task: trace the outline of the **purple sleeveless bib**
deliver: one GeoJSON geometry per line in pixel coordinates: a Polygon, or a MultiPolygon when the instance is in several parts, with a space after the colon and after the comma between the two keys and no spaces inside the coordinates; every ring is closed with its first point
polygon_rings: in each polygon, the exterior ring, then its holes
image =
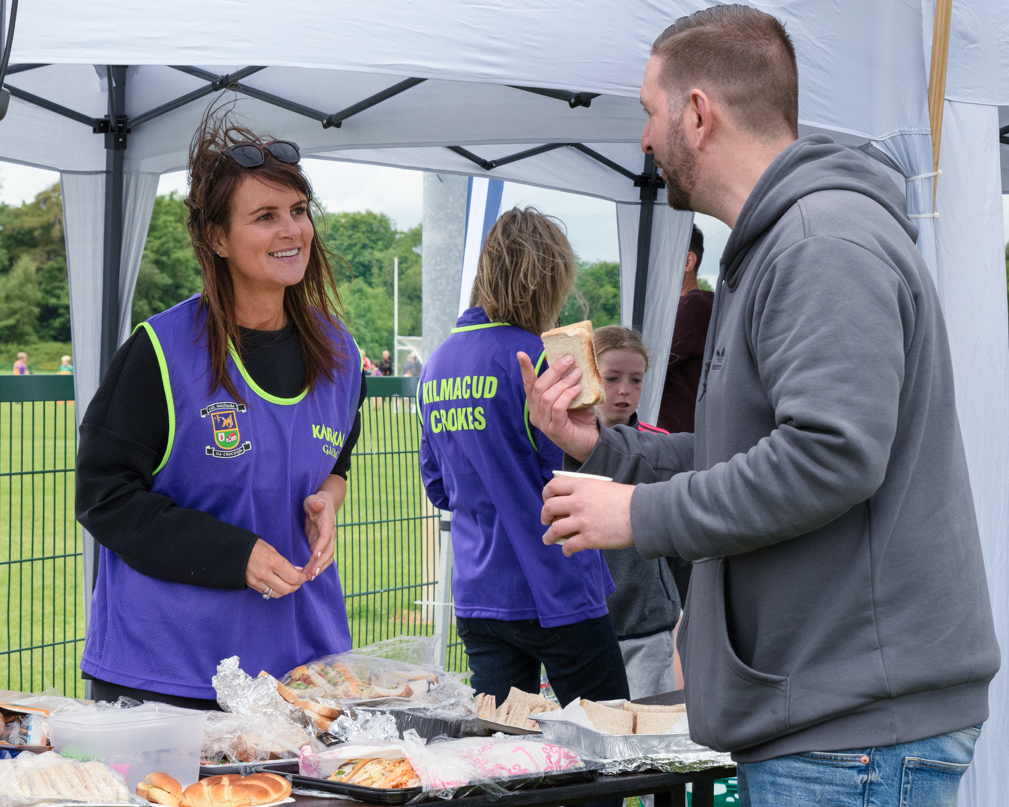
{"type": "MultiPolygon", "coordinates": [[[[236,403],[222,387],[209,393],[210,361],[205,339],[201,335],[197,295],[144,323],[159,356],[171,418],[168,452],[155,473],[152,491],[169,496],[179,507],[203,510],[224,521],[255,532],[297,567],[307,565],[310,553],[304,529],[303,499],[316,491],[331,472],[356,416],[360,392],[357,347],[345,330],[330,334],[352,367],[333,383],[321,379],[312,392],[293,399],[278,399],[257,388],[233,351],[227,369],[245,404],[236,403]]],[[[277,677],[319,656],[350,650],[351,642],[338,572],[335,565],[291,595],[266,601],[256,590],[233,591],[197,587],[154,579],[131,569],[114,553],[102,547],[82,670],[98,678],[129,687],[194,698],[216,698],[211,679],[220,660],[238,654],[243,669],[254,676],[263,669],[277,677]]]]}

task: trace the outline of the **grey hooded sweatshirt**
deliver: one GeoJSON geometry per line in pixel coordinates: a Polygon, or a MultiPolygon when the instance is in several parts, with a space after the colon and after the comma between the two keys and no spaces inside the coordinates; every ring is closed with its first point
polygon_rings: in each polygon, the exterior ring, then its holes
{"type": "Polygon", "coordinates": [[[747,763],[798,752],[840,750],[908,742],[979,724],[988,716],[987,689],[1000,664],[965,457],[956,411],[951,357],[936,290],[915,244],[916,228],[906,216],[904,196],[883,171],[858,154],[815,134],[792,143],[768,166],[743,207],[723,253],[696,412],[696,434],[654,435],[625,428],[603,429],[597,447],[580,470],[638,484],[630,504],[634,541],[643,558],[675,554],[695,563],[679,637],[692,738],[747,763]]]}

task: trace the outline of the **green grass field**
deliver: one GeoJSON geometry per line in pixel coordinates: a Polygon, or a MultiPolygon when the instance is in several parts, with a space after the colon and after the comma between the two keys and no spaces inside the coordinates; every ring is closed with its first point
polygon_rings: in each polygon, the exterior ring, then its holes
{"type": "MultiPolygon", "coordinates": [[[[53,687],[68,695],[84,695],[78,667],[84,636],[82,534],[74,518],[74,457],[76,452],[74,403],[48,401],[32,403],[0,403],[0,597],[6,597],[6,624],[0,631],[0,687],[37,692],[53,687]]],[[[435,630],[430,608],[414,604],[417,600],[434,600],[436,576],[437,512],[425,501],[417,459],[420,431],[407,399],[370,399],[364,407],[362,436],[354,452],[347,499],[338,519],[337,556],[354,647],[399,635],[430,635],[435,630]]],[[[458,645],[450,647],[449,668],[465,670],[465,658],[458,645]]]]}

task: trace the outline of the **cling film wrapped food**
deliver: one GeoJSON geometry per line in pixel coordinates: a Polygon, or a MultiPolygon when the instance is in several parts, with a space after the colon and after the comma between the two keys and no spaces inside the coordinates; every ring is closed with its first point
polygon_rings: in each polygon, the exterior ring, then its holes
{"type": "Polygon", "coordinates": [[[733,763],[728,755],[694,743],[689,736],[689,725],[686,716],[674,724],[665,734],[614,734],[595,727],[579,701],[574,701],[562,710],[533,716],[539,724],[545,738],[557,744],[576,750],[586,758],[595,760],[598,764],[600,772],[607,775],[630,772],[657,771],[682,773],[720,766],[732,767],[733,763]]]}
{"type": "Polygon", "coordinates": [[[588,764],[574,751],[539,737],[499,735],[436,741],[424,745],[413,733],[404,736],[404,745],[413,757],[427,795],[446,799],[475,792],[502,795],[509,790],[539,785],[558,775],[585,772],[596,766],[588,764]]]}
{"type": "Polygon", "coordinates": [[[400,637],[344,653],[325,657],[291,670],[280,682],[299,699],[330,699],[341,703],[374,704],[398,703],[431,707],[458,707],[471,714],[472,690],[462,683],[461,677],[436,668],[430,659],[430,640],[411,637],[400,637]]]}
{"type": "Polygon", "coordinates": [[[421,785],[421,780],[409,760],[405,758],[396,759],[368,757],[360,759],[354,758],[344,763],[327,778],[331,781],[384,789],[396,789],[417,787],[421,785]]]}
{"type": "Polygon", "coordinates": [[[304,746],[322,748],[313,735],[302,726],[260,715],[246,715],[210,712],[205,722],[201,751],[201,765],[259,763],[279,759],[296,759],[304,746]]]}
{"type": "Polygon", "coordinates": [[[97,761],[79,761],[66,759],[52,751],[40,755],[22,754],[12,760],[0,760],[0,807],[33,807],[39,805],[59,803],[146,805],[146,801],[130,794],[122,775],[97,761]]]}
{"type": "Polygon", "coordinates": [[[277,680],[267,675],[253,678],[241,669],[237,656],[220,662],[212,682],[225,713],[210,713],[205,725],[201,758],[206,763],[240,763],[263,762],[273,759],[296,759],[303,746],[318,749],[325,747],[316,737],[316,725],[303,710],[290,705],[277,693],[277,680]]]}
{"type": "Polygon", "coordinates": [[[478,792],[500,795],[519,786],[529,786],[545,782],[549,777],[567,773],[584,772],[592,769],[575,752],[539,738],[515,737],[466,738],[425,743],[414,731],[406,731],[402,742],[383,745],[349,745],[337,746],[320,753],[302,752],[299,768],[302,776],[362,785],[360,777],[351,776],[356,782],[342,779],[368,760],[385,760],[391,764],[372,764],[375,775],[384,770],[392,771],[391,763],[406,760],[416,775],[416,783],[402,776],[390,779],[398,787],[420,786],[422,798],[446,798],[478,792]]]}

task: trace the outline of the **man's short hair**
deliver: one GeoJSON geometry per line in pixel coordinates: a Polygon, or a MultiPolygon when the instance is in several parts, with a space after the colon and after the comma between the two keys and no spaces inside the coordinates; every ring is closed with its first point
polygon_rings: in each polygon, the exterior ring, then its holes
{"type": "Polygon", "coordinates": [[[688,252],[693,252],[696,256],[696,260],[695,269],[700,266],[704,250],[704,242],[703,233],[696,224],[693,224],[688,252]]]}
{"type": "Polygon", "coordinates": [[[724,105],[736,124],[760,139],[776,138],[786,132],[794,138],[798,136],[798,79],[794,46],[778,18],[741,4],[709,7],[679,19],[667,28],[654,42],[651,53],[662,61],[659,82],[669,95],[671,103],[685,103],[687,92],[696,87],[707,92],[724,105]]]}

